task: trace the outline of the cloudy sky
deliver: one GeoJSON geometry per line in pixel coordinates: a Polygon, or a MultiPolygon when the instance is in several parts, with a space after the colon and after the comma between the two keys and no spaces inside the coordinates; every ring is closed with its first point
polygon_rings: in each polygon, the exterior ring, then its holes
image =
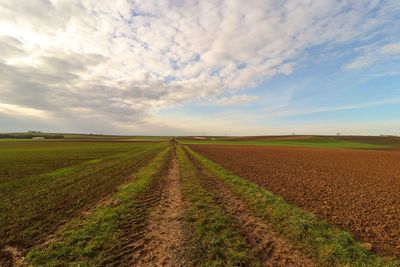
{"type": "Polygon", "coordinates": [[[59,132],[116,133],[122,134],[243,135],[306,133],[327,134],[400,134],[400,0],[286,0],[254,0],[250,1],[232,0],[170,0],[116,0],[110,1],[88,0],[0,0],[0,132],[35,130],[59,132]]]}

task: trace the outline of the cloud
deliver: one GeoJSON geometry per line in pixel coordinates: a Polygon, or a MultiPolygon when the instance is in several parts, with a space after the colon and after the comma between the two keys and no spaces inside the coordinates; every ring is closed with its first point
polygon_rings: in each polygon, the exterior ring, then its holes
{"type": "Polygon", "coordinates": [[[398,96],[397,98],[383,99],[378,100],[369,102],[362,103],[358,103],[343,105],[332,106],[316,107],[298,107],[296,108],[288,106],[274,107],[265,109],[266,114],[261,115],[265,118],[273,118],[292,117],[296,116],[314,114],[319,113],[330,112],[343,111],[357,109],[363,109],[372,107],[376,107],[395,104],[400,104],[400,99],[398,96]]]}
{"type": "Polygon", "coordinates": [[[370,65],[375,62],[376,62],[376,58],[373,58],[372,55],[371,55],[367,54],[369,55],[364,55],[357,58],[351,62],[344,65],[345,69],[352,70],[354,70],[362,68],[370,65]]]}
{"type": "Polygon", "coordinates": [[[32,108],[29,108],[16,105],[0,103],[0,113],[6,114],[12,117],[20,117],[24,116],[33,117],[44,119],[48,119],[49,118],[49,114],[45,111],[32,108]]]}
{"type": "Polygon", "coordinates": [[[382,47],[381,46],[380,52],[381,54],[386,55],[400,55],[400,43],[392,43],[394,44],[389,44],[382,47]]]}
{"type": "Polygon", "coordinates": [[[2,51],[2,58],[5,59],[11,58],[19,55],[24,54],[23,44],[17,39],[10,36],[0,36],[0,51],[2,51]]]}
{"type": "Polygon", "coordinates": [[[400,56],[400,43],[389,43],[391,44],[380,45],[382,46],[373,45],[366,47],[360,56],[356,58],[351,62],[344,65],[344,69],[354,70],[364,68],[378,62],[383,61],[388,58],[391,58],[395,56],[400,56]]]}
{"type": "MultiPolygon", "coordinates": [[[[186,1],[148,0],[128,1],[60,0],[14,1],[0,0],[0,98],[3,103],[42,110],[71,122],[78,118],[91,119],[95,116],[110,120],[109,125],[141,125],[147,122],[153,111],[191,101],[214,98],[217,105],[231,105],[251,102],[255,100],[252,96],[241,95],[238,90],[255,86],[277,75],[289,75],[297,69],[306,50],[314,46],[327,44],[336,45],[349,43],[394,27],[394,18],[400,10],[397,0],[359,2],[326,0],[326,1],[309,0],[273,1],[256,0],[244,3],[238,0],[186,1]],[[237,94],[229,98],[220,96],[226,94],[237,94]]],[[[392,53],[397,47],[382,47],[382,53],[392,53]]],[[[363,64],[362,60],[353,64],[355,68],[363,64]]]]}
{"type": "Polygon", "coordinates": [[[212,100],[211,102],[215,104],[220,106],[224,106],[241,105],[251,103],[255,101],[256,101],[257,97],[256,96],[246,95],[234,95],[232,96],[226,97],[222,97],[212,100]]]}

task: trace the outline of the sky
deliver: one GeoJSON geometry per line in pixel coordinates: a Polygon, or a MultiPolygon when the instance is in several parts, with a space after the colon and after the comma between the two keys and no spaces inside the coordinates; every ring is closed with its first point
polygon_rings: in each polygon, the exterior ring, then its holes
{"type": "Polygon", "coordinates": [[[143,135],[234,135],[311,134],[361,134],[365,135],[400,134],[400,1],[396,0],[285,0],[254,0],[250,1],[232,0],[117,0],[109,1],[87,0],[0,0],[0,132],[38,130],[50,132],[70,132],[143,135]]]}

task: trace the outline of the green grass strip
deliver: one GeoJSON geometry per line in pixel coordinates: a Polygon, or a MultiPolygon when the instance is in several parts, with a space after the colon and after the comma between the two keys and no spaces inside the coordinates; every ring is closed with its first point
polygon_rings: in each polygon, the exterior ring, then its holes
{"type": "Polygon", "coordinates": [[[57,234],[57,238],[44,246],[35,248],[28,253],[27,258],[27,262],[32,266],[62,266],[66,265],[87,266],[98,266],[102,258],[102,253],[107,244],[115,235],[118,230],[118,221],[130,208],[133,205],[134,199],[150,185],[153,177],[161,170],[170,151],[170,146],[161,152],[150,164],[143,168],[138,172],[137,177],[134,181],[120,186],[118,191],[112,198],[112,203],[119,203],[115,205],[98,206],[89,216],[83,218],[75,219],[70,222],[57,234]]]}
{"type": "Polygon", "coordinates": [[[251,141],[253,140],[245,141],[240,141],[218,140],[182,140],[178,142],[185,144],[198,144],[221,145],[246,145],[269,146],[306,147],[309,148],[335,148],[358,149],[379,149],[388,148],[392,146],[373,144],[350,141],[331,139],[307,139],[303,140],[279,140],[251,141]]]}
{"type": "Polygon", "coordinates": [[[212,192],[203,187],[197,175],[193,165],[184,153],[182,149],[178,145],[177,150],[177,154],[182,181],[182,190],[184,199],[186,204],[185,211],[185,231],[188,235],[189,250],[194,266],[250,266],[252,252],[250,247],[234,226],[230,220],[216,203],[212,192]]]}
{"type": "Polygon", "coordinates": [[[400,262],[393,258],[386,258],[377,256],[368,251],[347,232],[330,225],[325,221],[317,218],[313,215],[285,202],[284,200],[261,187],[251,182],[236,175],[188,148],[189,152],[214,175],[224,183],[236,194],[247,202],[253,209],[256,214],[272,224],[277,231],[293,243],[294,246],[304,250],[310,254],[319,266],[400,266],[400,262]]]}

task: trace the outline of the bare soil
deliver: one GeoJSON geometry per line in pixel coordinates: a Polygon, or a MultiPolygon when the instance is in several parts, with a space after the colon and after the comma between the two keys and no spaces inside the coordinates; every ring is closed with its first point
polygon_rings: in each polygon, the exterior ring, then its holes
{"type": "Polygon", "coordinates": [[[9,246],[5,246],[0,252],[0,267],[9,267],[7,266],[20,267],[25,266],[24,261],[23,252],[19,250],[15,247],[9,246]]]}
{"type": "Polygon", "coordinates": [[[143,245],[142,250],[137,252],[134,258],[134,265],[141,266],[184,266],[184,262],[182,258],[182,245],[183,241],[182,222],[182,209],[183,205],[182,200],[180,179],[177,160],[174,152],[169,171],[165,179],[163,191],[157,206],[155,206],[149,214],[148,221],[143,239],[143,245]]]}
{"type": "Polygon", "coordinates": [[[254,182],[283,197],[288,201],[317,215],[342,228],[349,230],[359,239],[371,246],[372,251],[384,255],[400,257],[400,151],[366,151],[362,150],[291,148],[277,147],[236,146],[208,145],[190,145],[190,147],[235,173],[254,182]]]}
{"type": "Polygon", "coordinates": [[[188,154],[189,157],[196,168],[206,187],[216,192],[216,201],[222,208],[232,219],[236,226],[249,243],[256,251],[257,257],[263,266],[304,266],[311,267],[315,265],[309,257],[293,247],[285,239],[281,237],[274,231],[272,226],[253,214],[252,210],[247,206],[245,202],[233,194],[224,184],[209,173],[204,168],[200,163],[188,154]]]}
{"type": "Polygon", "coordinates": [[[158,176],[146,190],[135,200],[134,204],[129,213],[124,215],[119,224],[121,234],[117,244],[109,249],[102,265],[113,266],[184,266],[187,255],[184,255],[183,248],[182,214],[183,208],[180,180],[177,162],[174,149],[171,157],[158,176]]]}

